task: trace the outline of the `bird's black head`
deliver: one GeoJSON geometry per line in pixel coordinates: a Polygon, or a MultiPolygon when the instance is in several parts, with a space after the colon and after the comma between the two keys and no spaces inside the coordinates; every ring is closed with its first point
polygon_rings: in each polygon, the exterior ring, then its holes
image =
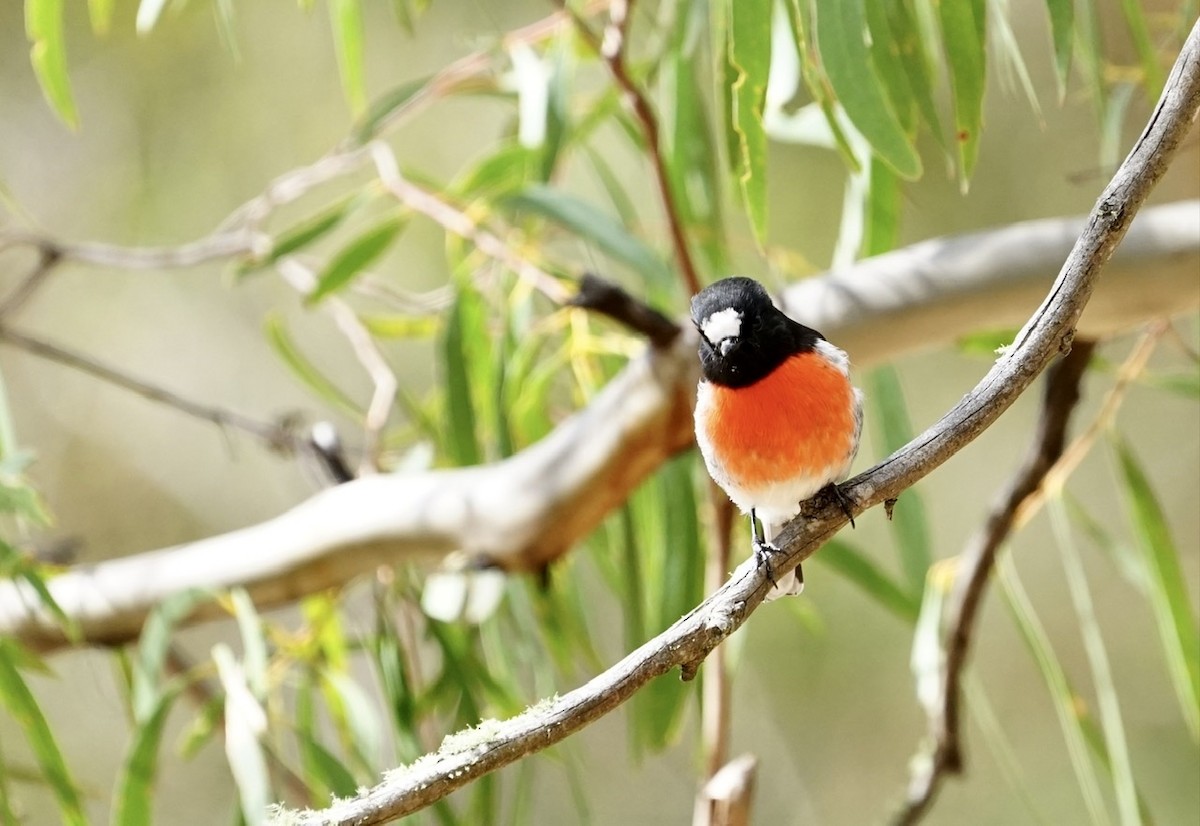
{"type": "Polygon", "coordinates": [[[691,317],[701,337],[699,351],[704,378],[714,383],[730,387],[748,386],[765,377],[791,355],[809,350],[821,339],[820,334],[794,321],[775,307],[764,287],[752,278],[730,277],[713,283],[692,298],[691,317]]]}

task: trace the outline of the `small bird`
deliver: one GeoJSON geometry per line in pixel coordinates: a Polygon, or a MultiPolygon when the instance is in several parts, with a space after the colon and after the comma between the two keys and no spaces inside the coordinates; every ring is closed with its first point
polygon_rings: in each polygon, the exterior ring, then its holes
{"type": "Polygon", "coordinates": [[[775,579],[769,555],[780,551],[771,542],[782,526],[799,512],[801,503],[827,487],[854,524],[848,501],[836,484],[846,477],[859,445],[862,425],[862,392],[851,385],[848,356],[816,331],[789,318],[774,305],[763,285],[748,277],[731,277],[716,281],[691,299],[691,318],[700,335],[699,353],[702,370],[694,416],[697,441],[711,477],[750,520],[754,557],[774,586],[766,599],[801,593],[804,581],[800,567],[775,579]]]}

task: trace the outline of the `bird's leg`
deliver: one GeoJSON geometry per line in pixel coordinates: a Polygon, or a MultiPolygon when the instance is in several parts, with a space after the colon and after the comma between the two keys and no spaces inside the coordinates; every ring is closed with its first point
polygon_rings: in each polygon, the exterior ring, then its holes
{"type": "Polygon", "coordinates": [[[770,554],[775,553],[780,553],[780,549],[766,541],[764,528],[752,507],[750,515],[753,553],[757,567],[765,569],[766,577],[773,587],[778,585],[770,561],[770,554]]]}
{"type": "Polygon", "coordinates": [[[852,509],[853,501],[836,483],[830,483],[823,491],[826,495],[832,498],[848,519],[852,528],[856,527],[852,509]]]}

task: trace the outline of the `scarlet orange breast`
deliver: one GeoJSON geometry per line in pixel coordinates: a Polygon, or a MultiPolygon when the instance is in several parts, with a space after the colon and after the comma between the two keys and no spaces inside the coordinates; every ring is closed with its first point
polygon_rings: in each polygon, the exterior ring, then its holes
{"type": "Polygon", "coordinates": [[[816,473],[845,460],[851,450],[855,429],[853,389],[846,375],[815,352],[807,352],[790,357],[765,378],[748,387],[732,388],[713,385],[711,404],[705,427],[717,460],[736,483],[752,487],[797,475],[816,473]]]}

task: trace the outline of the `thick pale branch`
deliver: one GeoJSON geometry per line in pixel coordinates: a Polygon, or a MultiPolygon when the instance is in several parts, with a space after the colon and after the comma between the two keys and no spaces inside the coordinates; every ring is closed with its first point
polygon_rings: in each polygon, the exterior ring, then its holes
{"type": "MultiPolygon", "coordinates": [[[[1164,172],[1200,106],[1200,26],[1196,25],[1184,46],[1149,125],[1097,203],[1044,302],[1029,319],[1012,346],[974,389],[936,424],[891,457],[847,483],[846,492],[854,499],[856,512],[893,498],[947,460],[995,421],[1058,354],[1069,349],[1077,323],[1102,268],[1127,231],[1135,213],[1164,172]]],[[[710,651],[741,625],[765,595],[769,583],[748,559],[719,590],[669,628],[578,689],[538,705],[506,721],[490,723],[447,739],[440,751],[387,776],[383,782],[355,798],[338,802],[328,809],[299,816],[299,822],[329,824],[377,824],[420,809],[489,772],[560,741],[617,706],[652,679],[678,666],[689,679],[710,651]]],[[[787,571],[810,555],[848,520],[836,503],[828,501],[789,523],[777,539],[785,554],[777,570],[787,571]]]]}
{"type": "MultiPolygon", "coordinates": [[[[653,348],[623,370],[589,408],[564,422],[550,437],[506,462],[484,467],[364,480],[323,493],[271,521],[233,533],[75,569],[53,579],[51,587],[62,608],[79,622],[84,640],[119,644],[136,636],[149,609],[184,587],[246,587],[259,606],[268,607],[344,583],[380,564],[418,553],[440,558],[456,550],[484,556],[509,571],[537,570],[585,535],[665,459],[692,442],[690,414],[697,372],[690,324],[671,347],[653,348]],[[466,515],[448,529],[424,513],[425,505],[466,515]]],[[[1040,221],[969,236],[928,241],[841,272],[810,279],[784,293],[788,310],[847,348],[858,367],[882,362],[909,348],[945,344],[961,333],[1030,312],[1070,248],[1064,234],[1082,218],[1040,221]],[[1003,267],[1005,248],[1020,250],[1012,270],[1003,267]],[[923,326],[909,323],[912,315],[925,319],[923,326]]],[[[1084,327],[1092,333],[1120,329],[1145,318],[1191,311],[1200,303],[1200,201],[1146,209],[1107,269],[1096,299],[1115,311],[1084,327]]],[[[53,621],[18,584],[0,582],[0,631],[43,651],[67,643],[53,621]]]]}
{"type": "MultiPolygon", "coordinates": [[[[816,327],[849,352],[857,365],[876,363],[900,353],[949,341],[984,328],[1014,329],[1024,324],[1085,226],[1085,217],[1025,221],[997,229],[933,239],[857,263],[850,269],[797,283],[783,292],[783,308],[796,319],[816,327]]],[[[1142,212],[1106,269],[1105,277],[1079,323],[1080,336],[1097,339],[1137,326],[1147,319],[1194,311],[1200,303],[1200,201],[1194,200],[1147,208],[1142,212]]]]}

